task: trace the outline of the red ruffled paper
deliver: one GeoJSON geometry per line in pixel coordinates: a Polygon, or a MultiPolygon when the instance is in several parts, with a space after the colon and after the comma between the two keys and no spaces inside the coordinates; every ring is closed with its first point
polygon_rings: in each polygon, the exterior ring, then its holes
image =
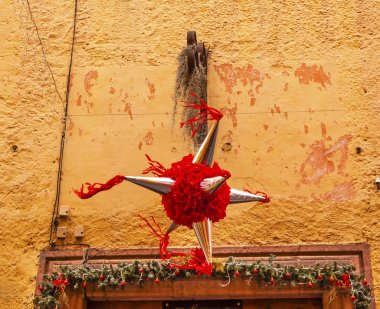
{"type": "Polygon", "coordinates": [[[172,163],[170,168],[166,169],[159,163],[147,157],[150,162],[150,167],[143,172],[145,174],[151,172],[157,176],[162,177],[169,177],[175,181],[172,191],[162,196],[162,203],[165,209],[167,216],[177,224],[186,226],[192,228],[193,223],[202,221],[207,218],[214,222],[218,222],[226,216],[226,208],[230,201],[230,187],[225,183],[217,190],[211,194],[202,190],[200,184],[204,179],[219,176],[227,178],[231,176],[229,172],[221,169],[217,163],[214,163],[212,167],[207,166],[200,164],[192,163],[193,155],[188,155],[178,162],[172,163]]]}

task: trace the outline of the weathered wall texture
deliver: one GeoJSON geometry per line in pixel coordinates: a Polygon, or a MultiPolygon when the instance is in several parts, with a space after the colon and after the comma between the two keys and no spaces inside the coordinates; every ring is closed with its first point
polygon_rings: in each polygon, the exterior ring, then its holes
{"type": "MultiPolygon", "coordinates": [[[[371,245],[376,294],[380,292],[379,193],[374,186],[374,178],[380,174],[379,150],[380,113],[379,8],[377,1],[171,1],[113,1],[79,0],[78,19],[69,110],[69,121],[63,167],[61,203],[71,207],[71,217],[59,223],[69,229],[68,242],[75,242],[73,231],[75,225],[85,225],[85,242],[99,248],[156,246],[156,241],[140,228],[136,214],[154,215],[162,225],[168,224],[156,195],[126,183],[88,200],[78,200],[71,190],[85,182],[105,181],[116,174],[137,175],[146,167],[145,152],[166,165],[191,151],[191,143],[185,140],[178,126],[179,116],[173,122],[173,92],[177,55],[184,45],[186,30],[196,30],[199,39],[205,41],[212,51],[209,61],[209,104],[222,110],[226,116],[221,123],[215,159],[233,175],[230,185],[267,191],[273,198],[270,204],[253,204],[230,206],[226,220],[214,225],[214,245],[257,245],[367,242],[371,245]],[[233,147],[230,152],[223,152],[220,146],[229,141],[233,147]]],[[[64,98],[70,52],[74,2],[30,0],[31,8],[45,52],[44,56],[26,2],[6,0],[2,4],[0,20],[2,43],[0,49],[0,80],[2,87],[0,98],[1,151],[0,206],[1,219],[0,228],[0,300],[1,308],[31,308],[38,254],[48,243],[50,220],[54,199],[61,129],[62,103],[59,96],[64,98]],[[50,65],[56,86],[48,69],[50,65]]],[[[194,234],[183,228],[172,234],[172,245],[196,245],[194,234]]]]}

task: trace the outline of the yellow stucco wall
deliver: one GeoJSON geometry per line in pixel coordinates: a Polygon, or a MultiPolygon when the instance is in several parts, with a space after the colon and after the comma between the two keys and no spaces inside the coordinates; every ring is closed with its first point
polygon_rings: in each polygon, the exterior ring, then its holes
{"type": "MultiPolygon", "coordinates": [[[[376,294],[380,293],[379,192],[375,190],[374,178],[380,176],[379,143],[379,92],[379,7],[376,1],[171,1],[89,1],[79,1],[67,137],[63,165],[61,204],[71,206],[70,219],[60,220],[60,225],[69,228],[67,242],[74,242],[73,231],[75,225],[85,225],[85,242],[99,248],[156,246],[156,241],[140,228],[136,214],[154,215],[164,227],[169,222],[163,213],[159,197],[133,185],[125,183],[90,200],[78,200],[71,190],[84,182],[105,181],[116,174],[139,175],[146,166],[145,152],[166,166],[192,150],[191,143],[184,139],[178,125],[179,116],[173,122],[173,93],[177,55],[185,43],[186,30],[193,30],[211,49],[208,81],[209,105],[222,109],[226,116],[221,123],[215,157],[222,167],[232,172],[231,186],[266,191],[273,197],[270,204],[250,204],[229,206],[226,220],[214,225],[213,238],[215,245],[265,245],[366,242],[370,243],[376,294]],[[233,147],[230,152],[223,152],[220,146],[229,141],[233,147]]],[[[0,79],[2,87],[0,98],[1,151],[0,204],[1,221],[0,226],[0,308],[31,308],[39,251],[48,245],[50,220],[54,200],[61,130],[62,104],[57,92],[64,98],[70,52],[74,2],[30,0],[31,8],[45,52],[44,57],[26,2],[5,0],[1,5],[0,32],[3,39],[0,48],[0,79]],[[54,76],[56,88],[48,68],[48,63],[54,76]]],[[[172,234],[172,245],[196,245],[194,234],[182,228],[172,234]]]]}

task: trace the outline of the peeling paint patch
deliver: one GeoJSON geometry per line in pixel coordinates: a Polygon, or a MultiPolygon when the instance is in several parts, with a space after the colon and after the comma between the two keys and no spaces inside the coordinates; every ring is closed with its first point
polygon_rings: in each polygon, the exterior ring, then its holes
{"type": "Polygon", "coordinates": [[[284,116],[287,121],[288,119],[288,112],[284,112],[284,116]]]}
{"type": "Polygon", "coordinates": [[[128,99],[128,95],[126,92],[124,99],[122,100],[125,104],[124,109],[124,114],[126,111],[129,115],[131,120],[133,120],[133,116],[132,112],[131,105],[127,100],[128,99]]]}
{"type": "Polygon", "coordinates": [[[146,145],[151,146],[149,145],[153,145],[154,141],[153,138],[153,134],[152,132],[148,132],[143,139],[144,139],[146,145]]]}
{"type": "Polygon", "coordinates": [[[259,70],[253,68],[251,64],[244,66],[239,67],[239,66],[234,67],[231,63],[226,63],[219,65],[214,65],[214,68],[220,79],[220,80],[224,82],[225,88],[227,92],[232,93],[233,91],[233,87],[236,86],[238,81],[239,81],[245,86],[249,84],[252,89],[255,82],[259,82],[255,89],[257,93],[262,86],[262,82],[264,79],[265,75],[261,74],[259,70]]]}
{"type": "Polygon", "coordinates": [[[333,202],[340,202],[344,201],[349,200],[355,197],[356,193],[353,182],[351,181],[349,182],[345,182],[334,186],[333,190],[324,194],[322,197],[323,200],[333,202]]]}
{"type": "Polygon", "coordinates": [[[266,132],[268,130],[269,126],[268,124],[263,124],[263,126],[266,132]]]}
{"type": "Polygon", "coordinates": [[[226,108],[228,107],[222,108],[220,109],[223,115],[227,116],[227,118],[232,120],[232,123],[233,127],[237,127],[237,119],[236,115],[237,109],[237,105],[235,102],[235,106],[231,108],[226,108]]]}
{"type": "Polygon", "coordinates": [[[299,83],[304,84],[310,84],[310,82],[314,82],[319,84],[324,88],[326,88],[326,84],[330,84],[331,86],[331,74],[329,73],[325,73],[322,66],[313,65],[309,66],[307,66],[304,62],[300,67],[296,69],[294,73],[297,78],[298,76],[299,83]]]}
{"type": "Polygon", "coordinates": [[[84,86],[85,90],[89,96],[92,96],[92,94],[91,90],[94,84],[92,82],[93,80],[97,80],[98,76],[98,72],[94,70],[92,70],[87,73],[84,78],[84,86]]]}
{"type": "Polygon", "coordinates": [[[304,125],[304,133],[307,134],[309,133],[309,129],[307,125],[304,125]]]}
{"type": "Polygon", "coordinates": [[[345,169],[348,158],[348,144],[353,137],[349,135],[345,135],[340,137],[337,142],[328,148],[325,145],[325,139],[319,140],[310,145],[310,149],[311,151],[308,155],[305,161],[302,163],[300,168],[301,182],[305,184],[318,184],[324,176],[333,172],[336,170],[335,166],[338,160],[338,170],[342,171],[345,169]],[[340,156],[338,159],[334,156],[339,150],[340,156]]]}
{"type": "Polygon", "coordinates": [[[288,91],[288,87],[289,87],[288,83],[285,83],[283,90],[287,92],[288,91]]]}
{"type": "Polygon", "coordinates": [[[269,148],[268,146],[267,153],[269,153],[273,151],[273,147],[271,145],[269,148]]]}
{"type": "Polygon", "coordinates": [[[114,94],[116,91],[114,87],[110,87],[109,92],[110,94],[114,94]]]}
{"type": "Polygon", "coordinates": [[[138,147],[139,150],[143,149],[142,148],[142,142],[139,142],[138,147]]]}
{"type": "Polygon", "coordinates": [[[148,78],[145,78],[145,82],[147,85],[149,89],[150,95],[148,97],[149,100],[153,100],[155,97],[155,85],[151,82],[150,82],[148,78]]]}

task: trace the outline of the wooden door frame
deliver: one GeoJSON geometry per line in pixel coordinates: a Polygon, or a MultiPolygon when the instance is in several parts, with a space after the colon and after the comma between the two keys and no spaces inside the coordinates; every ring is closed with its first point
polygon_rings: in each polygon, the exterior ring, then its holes
{"type": "MultiPolygon", "coordinates": [[[[76,309],[85,309],[87,300],[96,301],[128,300],[133,301],[145,300],[214,299],[256,299],[301,298],[321,298],[323,303],[323,309],[334,309],[353,308],[348,292],[339,292],[335,300],[329,304],[329,291],[323,290],[318,287],[309,288],[301,287],[284,287],[280,289],[256,284],[248,285],[245,279],[234,279],[228,286],[221,288],[219,278],[199,278],[195,277],[184,279],[179,278],[173,281],[167,281],[156,284],[150,281],[145,283],[145,287],[131,286],[124,290],[118,289],[110,289],[102,290],[97,288],[95,284],[89,284],[85,291],[81,290],[68,290],[69,303],[67,308],[76,309]]],[[[255,260],[259,259],[263,260],[268,258],[270,254],[276,255],[276,263],[291,264],[297,266],[330,263],[336,261],[340,264],[352,264],[356,266],[356,272],[364,274],[371,285],[373,284],[370,255],[370,246],[364,242],[359,244],[315,245],[263,246],[225,247],[214,248],[214,257],[221,257],[233,256],[237,258],[255,260]]],[[[114,263],[136,259],[159,259],[158,248],[142,249],[121,249],[101,250],[85,248],[87,256],[92,256],[88,263],[98,264],[103,263],[114,263]]],[[[49,250],[41,252],[37,277],[37,282],[41,281],[43,273],[51,273],[60,265],[77,265],[83,263],[84,249],[73,249],[71,250],[49,250]]],[[[376,309],[374,300],[370,309],[376,309]]],[[[184,250],[184,248],[173,248],[173,250],[184,250]]]]}

